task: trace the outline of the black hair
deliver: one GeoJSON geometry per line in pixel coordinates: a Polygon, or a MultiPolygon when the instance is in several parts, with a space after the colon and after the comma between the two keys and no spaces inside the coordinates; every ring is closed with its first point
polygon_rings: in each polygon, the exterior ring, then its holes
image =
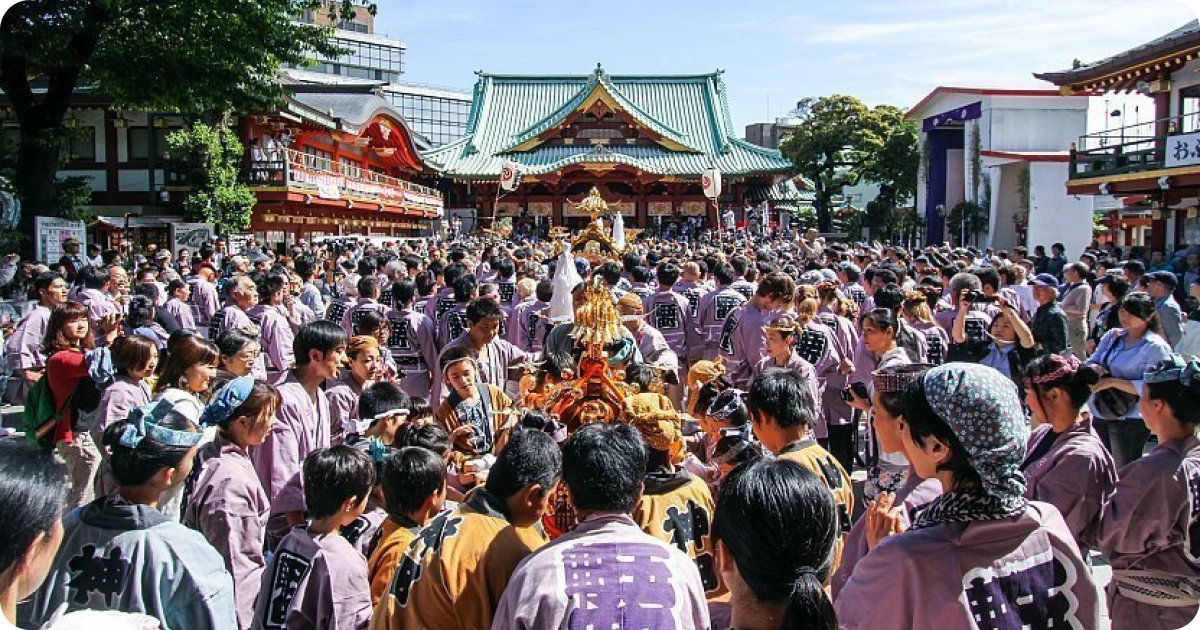
{"type": "Polygon", "coordinates": [[[134,329],[147,326],[154,322],[155,306],[153,299],[144,295],[133,295],[130,300],[124,323],[128,329],[134,329]]]}
{"type": "MultiPolygon", "coordinates": [[[[110,455],[109,460],[113,474],[120,485],[134,487],[143,485],[163,469],[178,468],[191,451],[191,447],[175,446],[161,443],[148,436],[143,437],[135,448],[122,444],[120,440],[126,429],[131,423],[125,418],[111,424],[106,428],[102,438],[102,444],[108,448],[110,455]]],[[[177,431],[194,433],[198,430],[187,417],[177,411],[172,410],[166,413],[157,423],[160,427],[177,431]]]]}
{"type": "Polygon", "coordinates": [[[413,281],[406,278],[403,278],[393,283],[391,288],[392,304],[395,308],[402,308],[412,303],[417,293],[417,289],[416,285],[413,281]]]}
{"type": "Polygon", "coordinates": [[[44,272],[33,277],[33,286],[36,296],[40,298],[40,291],[49,289],[53,282],[57,280],[64,279],[62,275],[54,272],[44,272]]]}
{"type": "Polygon", "coordinates": [[[637,504],[648,463],[649,450],[639,432],[630,425],[618,423],[595,423],[582,426],[563,444],[563,479],[570,490],[575,511],[597,511],[631,513],[637,504]]]}
{"type": "Polygon", "coordinates": [[[635,283],[648,283],[652,278],[650,269],[644,266],[639,265],[630,270],[630,276],[635,283]]]}
{"type": "MultiPolygon", "coordinates": [[[[1033,384],[1035,391],[1040,392],[1055,388],[1061,388],[1066,392],[1073,406],[1077,409],[1082,409],[1092,394],[1091,387],[1099,382],[1101,378],[1100,372],[1091,364],[1082,364],[1075,370],[1060,376],[1052,381],[1039,384],[1033,384]]],[[[1064,365],[1060,359],[1053,358],[1057,355],[1043,355],[1032,360],[1024,367],[1024,378],[1029,381],[1052,374],[1064,365]]]]}
{"type": "Polygon", "coordinates": [[[872,282],[876,279],[880,280],[886,285],[898,283],[898,278],[896,272],[890,267],[880,267],[874,271],[870,281],[872,282]]]}
{"type": "Polygon", "coordinates": [[[924,383],[925,377],[914,379],[907,385],[902,395],[902,407],[910,438],[917,445],[923,447],[926,439],[931,436],[949,447],[951,451],[951,456],[948,462],[939,466],[937,471],[950,471],[957,486],[966,486],[979,487],[982,482],[979,474],[970,463],[966,449],[956,435],[950,425],[935,412],[929,403],[924,383]]]}
{"type": "Polygon", "coordinates": [[[729,263],[721,262],[713,266],[712,274],[718,284],[722,286],[732,284],[736,277],[734,269],[729,263]]]}
{"type": "Polygon", "coordinates": [[[679,266],[672,262],[667,262],[657,267],[656,272],[656,278],[660,286],[673,286],[678,281],[680,274],[680,270],[679,266]]]}
{"type": "Polygon", "coordinates": [[[784,630],[837,630],[837,621],[833,605],[823,587],[833,568],[833,547],[840,533],[835,502],[824,481],[811,471],[792,461],[757,458],[734,468],[721,486],[713,521],[712,537],[728,550],[741,577],[758,601],[787,605],[779,629],[784,630]]]}
{"type": "Polygon", "coordinates": [[[1132,260],[1126,261],[1123,268],[1126,270],[1138,275],[1144,275],[1146,272],[1145,264],[1140,261],[1141,260],[1132,260]]]}
{"type": "Polygon", "coordinates": [[[293,349],[296,365],[308,365],[310,361],[309,351],[315,350],[326,354],[346,345],[348,338],[344,329],[339,325],[327,320],[318,320],[309,323],[300,328],[294,337],[293,349]]]}
{"type": "Polygon", "coordinates": [[[755,442],[743,432],[733,432],[731,433],[723,433],[713,448],[712,459],[719,460],[726,457],[730,457],[729,461],[725,462],[725,465],[736,466],[744,462],[764,457],[765,453],[760,443],[755,442]],[[731,455],[736,449],[740,449],[731,455]]]}
{"type": "MultiPolygon", "coordinates": [[[[719,422],[731,427],[738,427],[743,426],[750,421],[750,414],[743,400],[742,405],[735,409],[728,419],[719,422]]],[[[710,405],[718,408],[722,408],[730,404],[736,396],[740,396],[740,393],[730,389],[726,389],[716,394],[710,405]]]]}
{"type": "Polygon", "coordinates": [[[478,284],[474,275],[467,274],[455,280],[452,286],[454,300],[457,302],[467,302],[474,298],[478,289],[478,284]]]}
{"type": "Polygon", "coordinates": [[[904,301],[905,295],[904,291],[895,283],[890,283],[875,291],[874,296],[874,303],[877,308],[882,308],[897,312],[902,306],[904,301]]]}
{"type": "Polygon", "coordinates": [[[732,387],[732,384],[725,375],[721,375],[700,387],[696,395],[693,405],[693,415],[702,414],[706,414],[708,408],[719,393],[732,387]]]}
{"type": "Polygon", "coordinates": [[[549,280],[542,280],[537,283],[535,290],[535,296],[538,301],[545,302],[550,302],[553,297],[553,283],[549,280]]]}
{"type": "Polygon", "coordinates": [[[444,457],[451,449],[451,442],[448,432],[439,424],[414,424],[410,422],[397,433],[394,446],[399,447],[421,447],[434,453],[440,457],[444,457]]]}
{"type": "Polygon", "coordinates": [[[631,363],[626,366],[625,373],[625,379],[626,383],[639,386],[639,392],[645,393],[650,391],[650,386],[653,381],[655,374],[654,368],[644,363],[631,363]]]}
{"type": "Polygon", "coordinates": [[[358,321],[354,324],[355,335],[373,335],[386,325],[384,324],[388,321],[386,316],[378,310],[374,309],[360,311],[358,321]]]}
{"type": "Polygon", "coordinates": [[[971,271],[980,281],[981,286],[991,288],[995,291],[999,291],[1000,287],[1000,277],[998,271],[993,267],[977,267],[971,271]]]}
{"type": "Polygon", "coordinates": [[[452,287],[455,281],[467,273],[466,267],[462,263],[456,262],[445,266],[442,270],[443,286],[452,287]]]}
{"type": "Polygon", "coordinates": [[[506,257],[498,257],[492,267],[497,273],[498,277],[507,279],[513,276],[515,272],[515,266],[512,260],[506,257]]]}
{"type": "Polygon", "coordinates": [[[794,280],[789,276],[782,272],[773,272],[765,275],[759,283],[757,288],[756,295],[764,298],[791,299],[794,295],[796,291],[796,285],[794,280]]]}
{"type": "MultiPolygon", "coordinates": [[[[608,286],[614,286],[620,282],[622,274],[621,267],[614,263],[610,262],[599,266],[595,271],[593,275],[599,275],[608,286]]],[[[544,301],[550,301],[547,297],[544,301]]]]}
{"type": "Polygon", "coordinates": [[[781,427],[804,426],[812,426],[816,419],[816,402],[808,384],[799,373],[781,368],[772,368],[765,371],[753,380],[746,398],[747,408],[753,418],[760,414],[774,418],[781,427]]]}
{"type": "Polygon", "coordinates": [[[529,485],[536,484],[541,486],[543,492],[551,492],[561,474],[563,459],[558,446],[550,436],[544,433],[535,431],[521,431],[512,434],[490,470],[485,485],[488,491],[499,498],[506,499],[515,495],[529,485]]]}
{"type": "Polygon", "coordinates": [[[303,281],[309,281],[313,276],[316,265],[310,257],[304,256],[297,258],[294,262],[294,269],[296,273],[301,279],[303,281]]]}
{"type": "Polygon", "coordinates": [[[382,414],[399,409],[408,409],[411,400],[396,383],[389,381],[378,381],[363,389],[358,399],[358,417],[364,420],[374,418],[382,414]]]}
{"type": "Polygon", "coordinates": [[[261,300],[266,301],[279,292],[285,290],[289,285],[289,281],[286,276],[279,274],[269,274],[260,277],[257,283],[257,288],[261,300]]]}
{"type": "Polygon", "coordinates": [[[1120,308],[1126,312],[1147,322],[1147,329],[1159,335],[1163,335],[1163,329],[1157,313],[1157,305],[1155,301],[1148,293],[1138,291],[1127,294],[1121,302],[1120,308]]]}
{"type": "Polygon", "coordinates": [[[8,589],[16,575],[11,571],[22,559],[40,534],[49,533],[60,519],[67,496],[67,471],[65,465],[27,441],[19,440],[0,440],[0,590],[8,589]]]}
{"type": "Polygon", "coordinates": [[[432,271],[427,270],[418,273],[414,278],[418,296],[427,296],[433,293],[436,282],[432,271]]]}
{"type": "Polygon", "coordinates": [[[473,299],[468,305],[466,309],[466,316],[469,323],[476,323],[491,318],[502,318],[503,312],[495,299],[487,297],[473,299]]]}
{"type": "Polygon", "coordinates": [[[736,276],[744,276],[750,267],[750,260],[744,256],[739,254],[734,256],[729,259],[729,262],[736,276]]]}
{"type": "Polygon", "coordinates": [[[857,283],[861,277],[861,272],[855,268],[852,268],[848,266],[841,267],[841,271],[846,277],[848,283],[857,283]]]}
{"type": "Polygon", "coordinates": [[[238,329],[229,329],[222,332],[215,341],[221,357],[232,357],[250,344],[257,342],[257,339],[238,329]]]}
{"type": "Polygon", "coordinates": [[[375,483],[375,467],[369,455],[362,451],[347,445],[343,444],[313,452],[304,460],[303,473],[305,504],[310,518],[319,519],[335,515],[346,501],[352,498],[364,499],[369,494],[375,483]]]}
{"type": "Polygon", "coordinates": [[[439,455],[426,448],[412,446],[399,449],[385,458],[383,462],[380,477],[384,498],[385,510],[392,516],[410,514],[420,508],[430,496],[443,490],[446,480],[446,467],[439,455]]]}
{"type": "MultiPolygon", "coordinates": [[[[1193,427],[1200,424],[1200,380],[1194,380],[1188,385],[1184,385],[1180,380],[1173,380],[1161,382],[1146,383],[1145,394],[1150,400],[1161,400],[1165,402],[1177,422],[1184,425],[1189,425],[1193,427]]],[[[1158,368],[1172,369],[1177,366],[1176,357],[1172,357],[1160,362],[1158,368]]]]}
{"type": "Polygon", "coordinates": [[[88,267],[81,270],[77,276],[77,282],[86,288],[91,289],[101,289],[110,279],[109,273],[106,267],[88,267]]]}

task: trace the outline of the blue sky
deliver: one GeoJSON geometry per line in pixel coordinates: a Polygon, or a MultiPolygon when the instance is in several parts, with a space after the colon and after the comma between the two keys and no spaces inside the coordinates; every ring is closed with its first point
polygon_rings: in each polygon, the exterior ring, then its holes
{"type": "Polygon", "coordinates": [[[740,131],[747,123],[768,120],[788,111],[800,97],[842,93],[856,96],[871,104],[888,103],[907,108],[937,86],[1049,88],[1030,73],[1068,68],[1074,58],[1094,61],[1160,36],[1197,16],[1179,0],[927,0],[892,1],[664,0],[605,0],[596,2],[529,0],[378,0],[377,31],[404,40],[408,47],[404,80],[470,89],[476,70],[498,73],[588,73],[599,61],[612,74],[693,73],[724,69],[734,123],[740,131]]]}

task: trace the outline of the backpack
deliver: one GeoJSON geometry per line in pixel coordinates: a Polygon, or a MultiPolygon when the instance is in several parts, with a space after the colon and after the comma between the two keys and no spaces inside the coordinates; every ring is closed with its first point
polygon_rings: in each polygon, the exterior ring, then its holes
{"type": "Polygon", "coordinates": [[[55,404],[53,393],[49,386],[47,376],[42,376],[27,392],[23,416],[23,430],[30,441],[48,452],[54,447],[52,443],[54,428],[62,417],[62,413],[71,402],[73,395],[67,397],[61,406],[55,404]]]}

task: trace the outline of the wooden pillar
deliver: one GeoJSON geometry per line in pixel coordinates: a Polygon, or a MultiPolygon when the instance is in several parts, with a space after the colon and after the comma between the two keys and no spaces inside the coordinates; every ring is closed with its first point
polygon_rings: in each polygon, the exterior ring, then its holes
{"type": "MultiPolygon", "coordinates": [[[[1155,93],[1153,97],[1155,108],[1155,160],[1159,162],[1165,161],[1166,153],[1166,138],[1170,131],[1172,124],[1170,109],[1170,104],[1171,91],[1155,93]]],[[[1155,230],[1157,235],[1157,226],[1155,230]]]]}

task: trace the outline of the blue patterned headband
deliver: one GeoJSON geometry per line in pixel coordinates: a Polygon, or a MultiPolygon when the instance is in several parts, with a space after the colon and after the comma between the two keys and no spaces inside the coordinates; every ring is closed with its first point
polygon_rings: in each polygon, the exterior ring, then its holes
{"type": "Polygon", "coordinates": [[[119,443],[128,448],[136,448],[147,437],[158,443],[171,446],[190,448],[199,443],[203,437],[202,432],[190,432],[174,430],[161,426],[161,422],[174,408],[174,404],[167,400],[161,399],[157,402],[138,407],[131,411],[119,443]]]}
{"type": "Polygon", "coordinates": [[[1189,361],[1180,355],[1173,354],[1145,372],[1143,382],[1149,384],[1155,383],[1178,382],[1185,387],[1190,387],[1195,379],[1200,376],[1200,361],[1193,359],[1189,361]]]}
{"type": "Polygon", "coordinates": [[[213,398],[206,407],[200,418],[200,425],[209,426],[219,424],[230,418],[234,411],[244,403],[251,395],[255,381],[252,377],[242,376],[229,381],[213,398]]]}

